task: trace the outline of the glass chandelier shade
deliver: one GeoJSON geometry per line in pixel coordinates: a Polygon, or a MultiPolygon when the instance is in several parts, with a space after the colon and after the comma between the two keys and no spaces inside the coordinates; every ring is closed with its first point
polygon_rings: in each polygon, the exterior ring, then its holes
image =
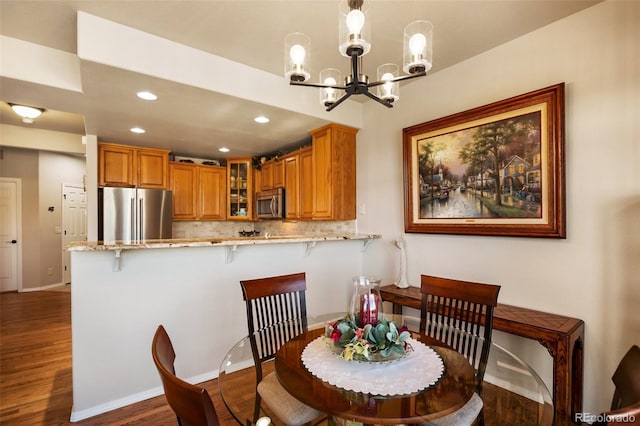
{"type": "Polygon", "coordinates": [[[407,73],[412,74],[418,72],[426,72],[430,70],[432,66],[432,59],[433,25],[427,21],[422,20],[409,23],[404,30],[404,39],[403,70],[407,73]]]}
{"type": "MultiPolygon", "coordinates": [[[[335,86],[341,83],[341,72],[334,68],[328,68],[320,71],[320,82],[327,85],[331,86],[335,86]]],[[[332,105],[338,100],[339,94],[339,89],[331,87],[324,88],[320,88],[320,104],[325,107],[328,107],[332,105]]]]}
{"type": "Polygon", "coordinates": [[[368,40],[371,40],[369,11],[367,6],[363,4],[363,0],[341,0],[339,4],[339,50],[342,55],[350,58],[353,51],[358,52],[358,56],[366,55],[370,51],[371,45],[368,40]]]}
{"type": "Polygon", "coordinates": [[[399,99],[399,83],[392,80],[399,76],[399,67],[395,64],[389,63],[381,65],[377,68],[377,80],[385,82],[382,84],[377,86],[377,96],[386,102],[394,102],[399,99]]]}
{"type": "Polygon", "coordinates": [[[310,41],[309,37],[301,33],[292,33],[285,37],[284,55],[285,73],[285,77],[291,81],[304,82],[310,78],[310,74],[308,71],[308,67],[310,52],[310,41]]]}

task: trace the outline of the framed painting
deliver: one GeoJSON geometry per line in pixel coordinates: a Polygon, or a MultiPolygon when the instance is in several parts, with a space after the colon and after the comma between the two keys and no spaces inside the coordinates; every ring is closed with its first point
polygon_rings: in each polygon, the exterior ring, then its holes
{"type": "Polygon", "coordinates": [[[556,85],[420,124],[403,129],[404,186],[405,206],[405,231],[411,233],[425,233],[533,237],[566,238],[564,147],[564,83],[556,85]]]}

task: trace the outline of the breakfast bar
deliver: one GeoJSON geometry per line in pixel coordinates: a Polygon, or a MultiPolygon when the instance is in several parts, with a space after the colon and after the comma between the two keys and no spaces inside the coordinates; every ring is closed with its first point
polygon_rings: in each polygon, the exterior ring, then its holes
{"type": "Polygon", "coordinates": [[[73,288],[71,294],[73,377],[73,405],[71,421],[80,420],[161,394],[163,388],[150,356],[151,340],[158,325],[163,325],[180,351],[175,367],[182,377],[195,384],[217,377],[219,364],[230,347],[248,333],[240,280],[305,271],[307,278],[308,310],[311,315],[340,309],[346,311],[352,276],[361,274],[363,251],[380,236],[378,234],[332,234],[155,240],[131,244],[94,242],[74,243],[67,247],[71,254],[73,288]],[[343,306],[336,306],[336,300],[344,300],[343,306]]]}

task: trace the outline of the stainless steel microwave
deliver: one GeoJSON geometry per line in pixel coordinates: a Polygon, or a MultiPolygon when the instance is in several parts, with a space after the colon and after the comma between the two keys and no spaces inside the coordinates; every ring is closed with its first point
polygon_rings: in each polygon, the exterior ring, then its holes
{"type": "Polygon", "coordinates": [[[256,216],[261,219],[284,219],[285,215],[285,192],[283,188],[274,189],[258,192],[256,198],[256,216]]]}

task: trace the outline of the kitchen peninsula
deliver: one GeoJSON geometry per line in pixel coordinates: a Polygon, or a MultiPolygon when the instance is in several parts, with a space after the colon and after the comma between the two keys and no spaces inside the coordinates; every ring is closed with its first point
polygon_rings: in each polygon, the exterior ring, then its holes
{"type": "Polygon", "coordinates": [[[162,387],[150,355],[151,340],[157,325],[163,324],[172,338],[177,353],[176,370],[183,377],[194,383],[203,382],[217,376],[225,352],[247,333],[245,306],[239,280],[299,272],[306,272],[308,313],[313,315],[347,309],[353,276],[363,274],[363,251],[381,235],[344,233],[340,234],[289,235],[219,238],[191,238],[145,241],[138,244],[105,244],[98,242],[73,243],[69,247],[72,265],[72,293],[73,406],[71,420],[76,421],[161,394],[162,387]]]}

